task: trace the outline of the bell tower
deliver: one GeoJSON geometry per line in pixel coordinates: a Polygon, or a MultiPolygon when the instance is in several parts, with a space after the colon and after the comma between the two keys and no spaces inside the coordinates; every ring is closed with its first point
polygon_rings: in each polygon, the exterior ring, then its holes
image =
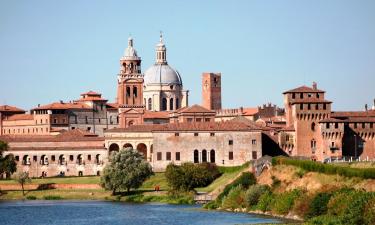
{"type": "Polygon", "coordinates": [[[118,75],[118,81],[117,102],[119,106],[119,111],[120,127],[127,127],[131,125],[143,123],[144,103],[143,105],[143,76],[141,73],[141,58],[137,56],[137,52],[133,46],[133,38],[129,36],[128,41],[128,46],[125,50],[124,54],[120,60],[120,72],[118,75]]]}

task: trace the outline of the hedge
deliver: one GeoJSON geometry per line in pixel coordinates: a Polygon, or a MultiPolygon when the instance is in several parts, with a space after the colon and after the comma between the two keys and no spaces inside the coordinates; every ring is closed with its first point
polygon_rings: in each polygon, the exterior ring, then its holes
{"type": "Polygon", "coordinates": [[[280,164],[296,166],[308,171],[323,173],[328,174],[335,174],[347,177],[357,177],[365,179],[375,179],[375,168],[353,168],[333,165],[331,164],[323,164],[323,163],[306,160],[301,160],[293,159],[280,156],[282,157],[275,157],[271,160],[273,165],[282,165],[280,164]]]}

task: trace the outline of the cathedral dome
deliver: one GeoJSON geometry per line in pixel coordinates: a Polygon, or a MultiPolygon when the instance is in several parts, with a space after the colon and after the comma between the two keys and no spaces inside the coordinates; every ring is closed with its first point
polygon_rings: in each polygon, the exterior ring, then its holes
{"type": "Polygon", "coordinates": [[[125,50],[124,52],[124,56],[123,57],[127,59],[138,58],[137,52],[133,46],[133,41],[132,37],[129,37],[128,40],[128,46],[125,50]]]}
{"type": "Polygon", "coordinates": [[[173,84],[182,85],[182,82],[180,74],[175,70],[167,64],[155,64],[148,69],[147,69],[144,75],[144,82],[146,85],[149,84],[173,84]]]}

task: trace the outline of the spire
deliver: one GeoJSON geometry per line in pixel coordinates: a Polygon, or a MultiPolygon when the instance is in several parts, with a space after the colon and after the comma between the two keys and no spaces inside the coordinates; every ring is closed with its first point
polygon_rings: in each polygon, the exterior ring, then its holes
{"type": "Polygon", "coordinates": [[[165,45],[163,41],[163,35],[161,30],[160,32],[160,37],[159,42],[156,46],[156,64],[167,64],[166,55],[166,49],[165,45]]]}
{"type": "Polygon", "coordinates": [[[129,36],[128,41],[128,45],[129,47],[133,47],[133,40],[131,36],[129,36]]]}
{"type": "Polygon", "coordinates": [[[124,54],[124,58],[138,58],[137,52],[133,46],[133,39],[130,34],[128,41],[128,46],[125,50],[124,54]]]}

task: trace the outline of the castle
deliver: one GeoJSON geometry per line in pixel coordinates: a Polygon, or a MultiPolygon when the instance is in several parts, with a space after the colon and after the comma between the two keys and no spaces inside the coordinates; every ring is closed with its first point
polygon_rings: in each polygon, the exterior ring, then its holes
{"type": "Polygon", "coordinates": [[[117,78],[117,97],[114,103],[109,102],[99,93],[91,91],[83,93],[79,99],[67,102],[60,101],[46,105],[40,105],[30,110],[29,115],[25,111],[16,107],[6,105],[0,106],[0,140],[7,142],[10,146],[6,154],[14,154],[19,171],[28,171],[32,177],[65,175],[69,176],[100,175],[111,154],[123,148],[132,147],[141,152],[150,163],[155,171],[163,171],[169,163],[179,164],[185,162],[208,162],[223,166],[236,166],[266,155],[283,155],[296,156],[314,160],[323,161],[347,157],[375,160],[375,108],[354,112],[333,112],[331,108],[332,102],[325,99],[325,92],[319,89],[315,82],[311,87],[303,86],[284,92],[284,109],[268,103],[258,107],[241,107],[233,109],[222,108],[221,95],[222,86],[220,73],[202,73],[202,105],[189,105],[189,91],[184,89],[181,75],[167,63],[167,49],[161,34],[155,50],[155,63],[143,73],[141,67],[141,60],[134,46],[134,41],[130,36],[128,46],[120,60],[120,69],[117,78]]]}

